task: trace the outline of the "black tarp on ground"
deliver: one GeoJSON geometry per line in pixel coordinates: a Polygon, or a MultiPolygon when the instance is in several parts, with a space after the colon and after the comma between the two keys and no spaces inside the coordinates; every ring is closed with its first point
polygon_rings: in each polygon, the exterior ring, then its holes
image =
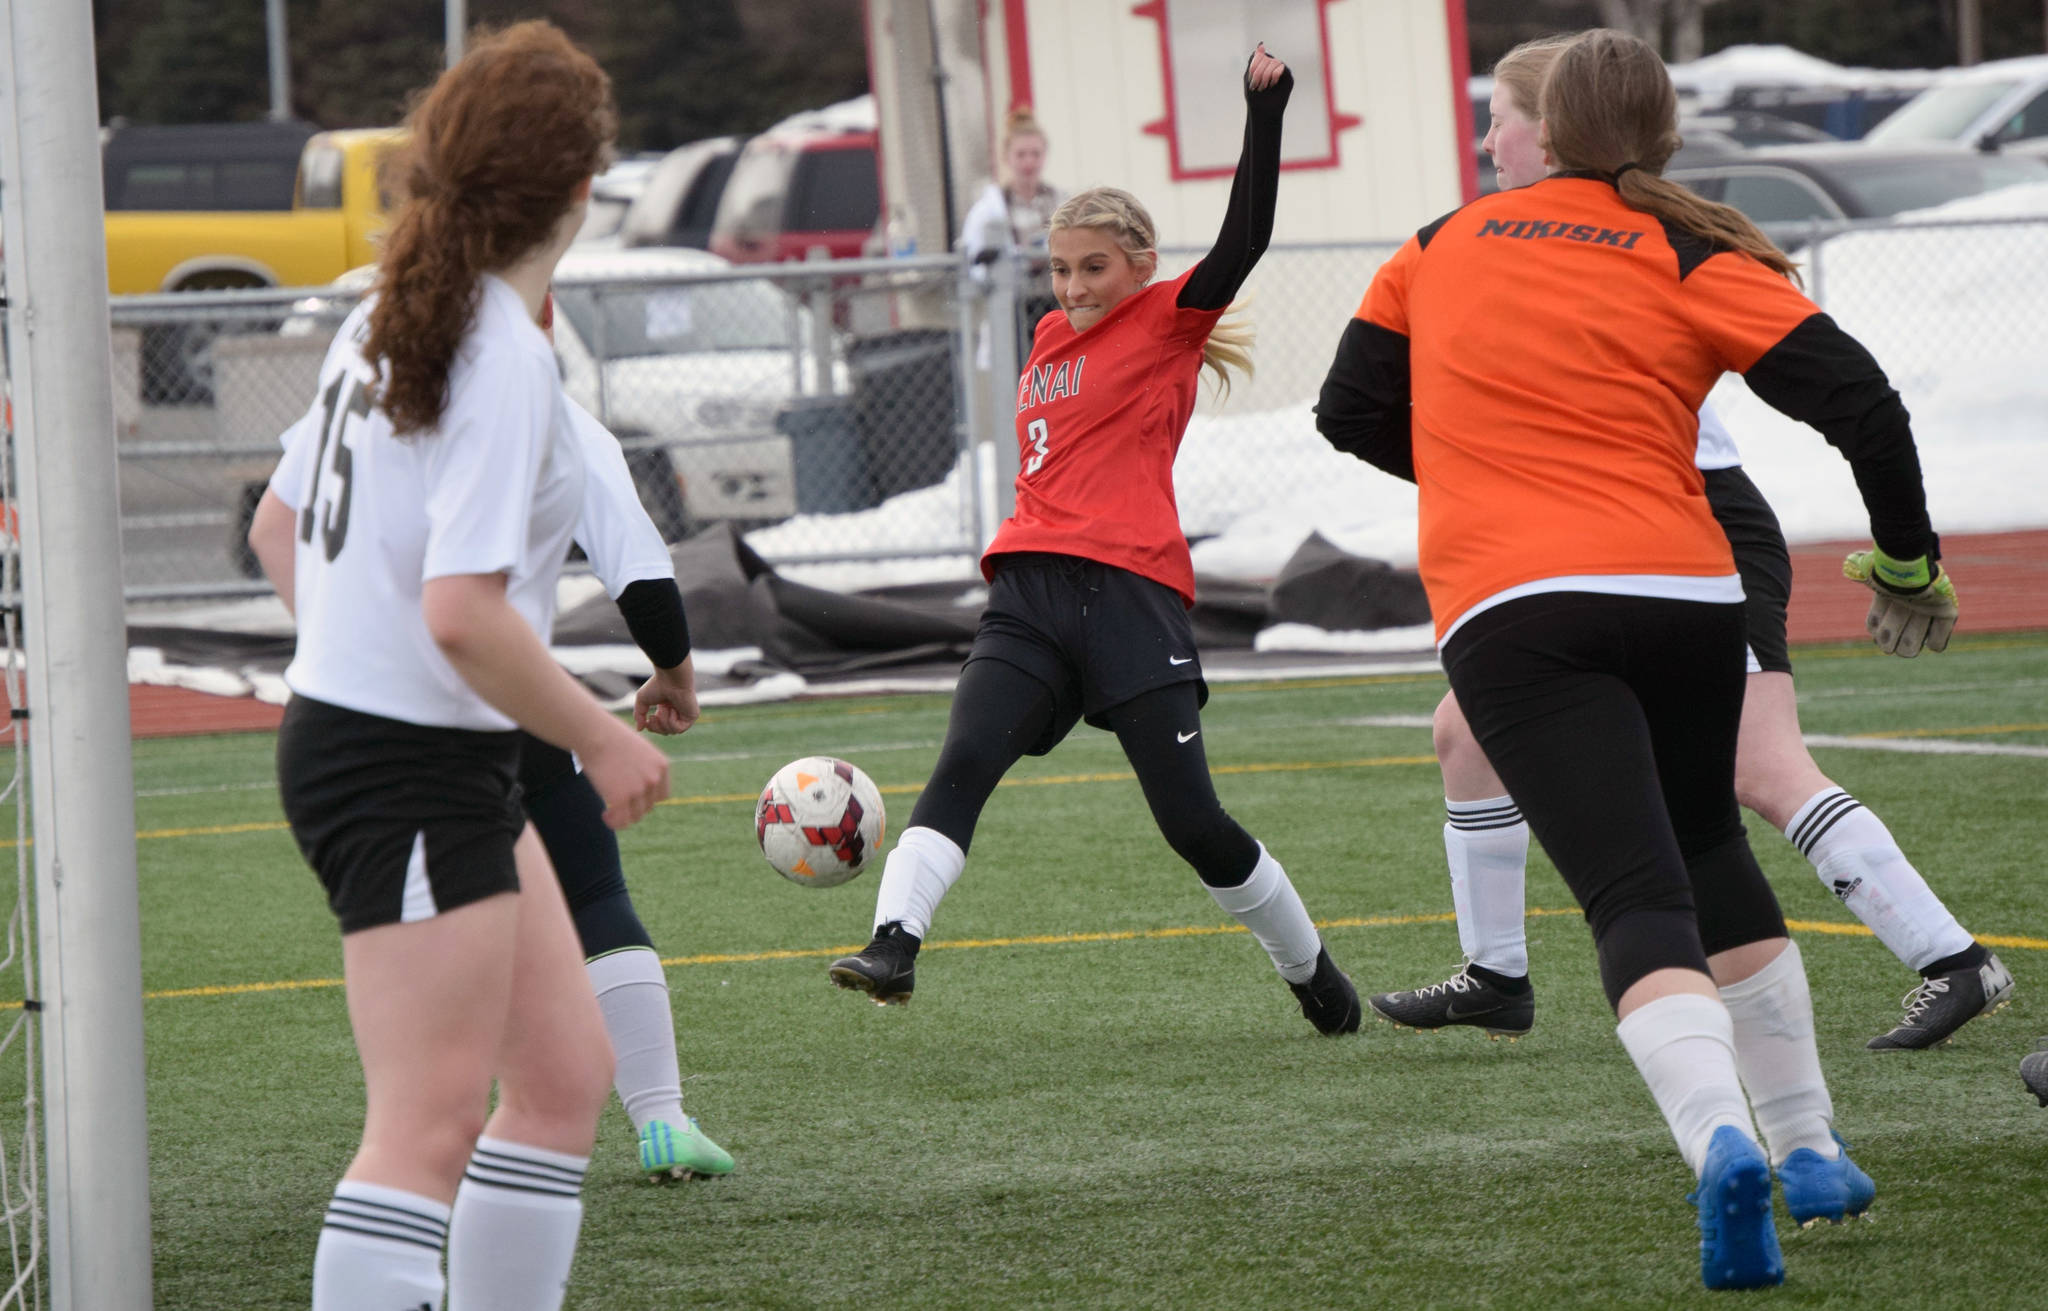
{"type": "MultiPolygon", "coordinates": [[[[856,593],[835,592],[784,579],[734,532],[721,525],[671,548],[696,649],[759,648],[763,657],[737,666],[730,677],[741,682],[786,670],[818,681],[887,669],[957,665],[968,653],[985,596],[979,579],[893,586],[856,593]]],[[[1198,646],[1205,650],[1249,650],[1258,631],[1276,623],[1300,623],[1335,631],[1379,629],[1428,622],[1428,606],[1415,572],[1348,554],[1318,535],[1308,537],[1271,585],[1202,577],[1192,618],[1198,646]]],[[[157,647],[170,664],[279,672],[291,657],[291,636],[138,623],[127,630],[130,647],[157,647]]],[[[632,644],[612,599],[599,595],[558,616],[555,645],[632,644]]],[[[606,696],[630,690],[623,676],[607,678],[584,674],[606,696]]]]}

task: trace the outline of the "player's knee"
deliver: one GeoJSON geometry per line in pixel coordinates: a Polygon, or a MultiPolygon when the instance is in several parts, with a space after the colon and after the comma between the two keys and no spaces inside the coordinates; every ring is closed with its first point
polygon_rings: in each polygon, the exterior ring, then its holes
{"type": "Polygon", "coordinates": [[[1500,789],[1497,777],[1454,698],[1447,695],[1439,704],[1432,720],[1432,741],[1445,781],[1447,793],[1463,798],[1481,794],[1490,795],[1500,789]]]}
{"type": "Polygon", "coordinates": [[[1219,806],[1200,815],[1179,817],[1161,823],[1161,830],[1171,848],[1194,870],[1205,886],[1226,887],[1240,885],[1250,874],[1258,859],[1258,843],[1219,806]]]}
{"type": "Polygon", "coordinates": [[[613,1051],[601,1028],[593,1035],[584,1035],[549,1054],[548,1059],[528,1062],[519,1070],[506,1072],[499,1083],[501,1104],[516,1108],[521,1114],[541,1120],[573,1126],[589,1124],[601,1112],[609,1096],[615,1070],[613,1051]]]}

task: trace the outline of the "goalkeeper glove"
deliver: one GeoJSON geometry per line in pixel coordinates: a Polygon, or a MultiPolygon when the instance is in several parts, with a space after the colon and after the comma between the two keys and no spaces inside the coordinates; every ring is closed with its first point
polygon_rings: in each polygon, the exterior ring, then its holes
{"type": "Polygon", "coordinates": [[[1923,648],[1938,652],[1945,649],[1959,613],[1951,578],[1926,556],[1907,562],[1896,561],[1875,547],[1847,555],[1843,565],[1844,576],[1867,586],[1874,594],[1866,619],[1866,628],[1881,651],[1907,658],[1915,657],[1923,648]]]}

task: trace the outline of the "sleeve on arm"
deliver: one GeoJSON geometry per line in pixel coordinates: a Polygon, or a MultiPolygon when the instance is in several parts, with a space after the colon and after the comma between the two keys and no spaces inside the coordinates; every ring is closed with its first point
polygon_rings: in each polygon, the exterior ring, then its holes
{"type": "Polygon", "coordinates": [[[1872,355],[1825,314],[1815,312],[1764,353],[1746,373],[1746,381],[1758,396],[1785,414],[1813,426],[1849,460],[1856,483],[1870,517],[1873,539],[1887,554],[1902,561],[1939,553],[1928,515],[1922,472],[1905,407],[1872,355]]]}
{"type": "Polygon", "coordinates": [[[299,510],[318,439],[321,410],[316,397],[314,408],[285,430],[278,438],[283,452],[269,479],[268,488],[288,508],[299,510]]]}
{"type": "Polygon", "coordinates": [[[1175,303],[1183,309],[1224,310],[1236,295],[1270,242],[1276,205],[1283,113],[1293,83],[1291,69],[1273,86],[1261,91],[1246,91],[1247,113],[1243,144],[1221,228],[1215,243],[1184,283],[1175,303]]]}
{"type": "Polygon", "coordinates": [[[573,538],[583,549],[592,569],[612,597],[618,598],[629,584],[642,580],[673,579],[674,565],[665,543],[642,503],[622,447],[607,428],[572,399],[564,401],[586,471],[583,498],[573,538]]]}
{"type": "Polygon", "coordinates": [[[421,436],[428,530],[422,578],[509,573],[523,557],[533,499],[555,422],[555,378],[537,357],[503,350],[484,356],[453,389],[437,433],[421,436]]]}
{"type": "Polygon", "coordinates": [[[1355,317],[1348,323],[1316,404],[1317,428],[1333,446],[1404,480],[1415,482],[1411,422],[1410,347],[1406,306],[1406,282],[1421,245],[1412,238],[1377,274],[1355,317]]]}
{"type": "Polygon", "coordinates": [[[628,585],[616,596],[616,603],[635,643],[658,669],[672,669],[691,654],[690,636],[680,590],[673,578],[639,580],[628,585]]]}

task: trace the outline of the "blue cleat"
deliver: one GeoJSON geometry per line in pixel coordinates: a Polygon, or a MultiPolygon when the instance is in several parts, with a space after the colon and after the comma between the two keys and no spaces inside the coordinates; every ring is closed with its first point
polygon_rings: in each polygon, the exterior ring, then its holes
{"type": "Polygon", "coordinates": [[[1875,1197],[1874,1181],[1850,1159],[1846,1144],[1837,1132],[1834,1137],[1840,1151],[1835,1159],[1827,1159],[1805,1147],[1791,1152],[1777,1169],[1787,1207],[1794,1223],[1804,1229],[1824,1220],[1838,1225],[1848,1218],[1864,1214],[1875,1197]]]}
{"type": "Polygon", "coordinates": [[[1707,1289],[1745,1289],[1772,1286],[1783,1282],[1784,1267],[1773,1219],[1770,1165],[1761,1148],[1734,1126],[1723,1125],[1713,1133],[1696,1189],[1687,1199],[1697,1206],[1700,1233],[1701,1279],[1707,1289]]]}

